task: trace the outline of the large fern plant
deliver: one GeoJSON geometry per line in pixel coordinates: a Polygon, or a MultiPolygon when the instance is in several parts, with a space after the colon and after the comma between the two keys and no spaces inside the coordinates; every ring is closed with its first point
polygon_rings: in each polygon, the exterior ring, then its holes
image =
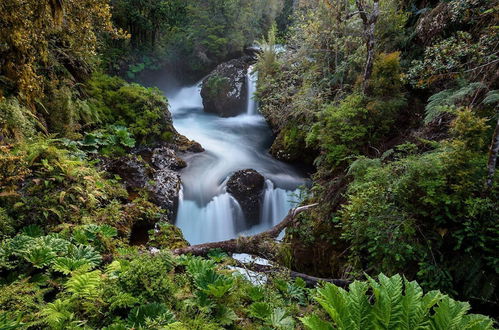
{"type": "Polygon", "coordinates": [[[471,329],[476,330],[493,329],[493,321],[486,316],[474,314],[467,314],[470,308],[468,303],[456,301],[438,291],[431,291],[424,295],[420,286],[415,282],[411,282],[398,275],[391,277],[380,274],[377,281],[371,278],[364,282],[356,281],[350,284],[348,291],[329,283],[317,290],[315,300],[322,306],[331,319],[326,321],[315,315],[308,316],[301,319],[305,326],[314,330],[338,329],[353,330],[383,329],[432,330],[458,330],[471,329]]]}

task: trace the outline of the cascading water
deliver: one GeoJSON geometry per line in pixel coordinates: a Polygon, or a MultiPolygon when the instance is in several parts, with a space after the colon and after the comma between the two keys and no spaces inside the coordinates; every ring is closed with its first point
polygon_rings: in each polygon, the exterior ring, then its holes
{"type": "MultiPolygon", "coordinates": [[[[183,232],[185,237],[191,244],[195,244],[234,238],[240,235],[250,235],[267,229],[282,220],[293,205],[292,200],[297,188],[305,183],[305,179],[295,168],[272,158],[267,151],[272,139],[272,134],[265,120],[257,111],[257,105],[253,97],[256,87],[257,74],[250,69],[247,74],[248,84],[248,100],[246,112],[236,117],[222,118],[204,112],[200,92],[200,84],[182,88],[171,94],[171,89],[165,88],[165,93],[168,97],[175,128],[182,134],[198,142],[205,148],[205,152],[187,155],[185,159],[189,165],[181,173],[183,187],[178,210],[176,224],[183,232]],[[260,224],[252,225],[247,222],[236,200],[226,192],[225,184],[228,177],[236,171],[249,168],[255,169],[266,178],[260,224]]],[[[161,87],[167,84],[159,80],[148,84],[161,87]]]]}
{"type": "Polygon", "coordinates": [[[257,104],[255,100],[254,95],[256,91],[256,87],[258,78],[258,73],[259,72],[255,71],[254,66],[250,66],[247,73],[247,96],[248,94],[247,103],[247,109],[246,114],[249,115],[255,115],[257,112],[257,104]]]}

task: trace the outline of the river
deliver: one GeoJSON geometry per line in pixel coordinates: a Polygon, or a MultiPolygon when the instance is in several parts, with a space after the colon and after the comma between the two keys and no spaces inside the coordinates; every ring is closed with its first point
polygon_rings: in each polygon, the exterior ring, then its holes
{"type": "MultiPolygon", "coordinates": [[[[178,132],[199,143],[205,148],[205,152],[187,155],[185,159],[188,165],[181,173],[183,183],[177,215],[176,224],[182,231],[186,239],[192,244],[197,244],[234,238],[240,235],[248,235],[264,231],[283,219],[287,213],[298,201],[299,189],[306,181],[302,173],[291,165],[275,160],[267,151],[272,141],[272,133],[264,118],[258,111],[258,106],[253,97],[249,97],[245,111],[237,117],[223,118],[204,112],[200,92],[200,82],[190,86],[180,87],[170,83],[169,76],[155,75],[154,79],[146,84],[158,86],[168,98],[174,125],[178,132]],[[255,169],[266,178],[260,222],[256,223],[247,222],[238,203],[226,190],[226,181],[235,171],[248,168],[255,169]]],[[[247,76],[248,95],[252,95],[256,89],[257,75],[249,70],[247,76]]]]}

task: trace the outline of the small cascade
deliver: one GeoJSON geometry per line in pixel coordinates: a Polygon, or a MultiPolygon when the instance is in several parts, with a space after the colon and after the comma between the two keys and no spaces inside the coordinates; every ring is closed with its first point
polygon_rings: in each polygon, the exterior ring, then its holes
{"type": "Polygon", "coordinates": [[[268,226],[272,226],[278,223],[284,219],[290,209],[294,206],[293,201],[296,201],[296,196],[295,196],[298,192],[298,190],[292,191],[287,191],[280,188],[275,188],[273,182],[267,179],[265,183],[265,190],[263,204],[261,214],[261,223],[268,226]]]}
{"type": "Polygon", "coordinates": [[[169,97],[168,100],[170,106],[170,110],[174,113],[178,110],[185,109],[190,109],[201,108],[203,107],[202,98],[200,94],[201,82],[200,82],[192,86],[182,88],[176,93],[175,97],[169,97]]]}
{"type": "Polygon", "coordinates": [[[176,224],[182,231],[186,239],[192,244],[197,244],[225,240],[233,238],[237,236],[237,232],[238,222],[242,222],[244,218],[241,208],[235,199],[229,193],[225,192],[223,194],[216,196],[205,206],[198,205],[195,201],[189,200],[184,200],[182,195],[179,198],[179,211],[176,224]]]}
{"type": "Polygon", "coordinates": [[[247,105],[246,114],[251,116],[257,114],[257,105],[254,96],[256,91],[258,78],[258,72],[254,70],[254,66],[250,66],[248,69],[247,76],[247,96],[248,94],[247,105]]]}

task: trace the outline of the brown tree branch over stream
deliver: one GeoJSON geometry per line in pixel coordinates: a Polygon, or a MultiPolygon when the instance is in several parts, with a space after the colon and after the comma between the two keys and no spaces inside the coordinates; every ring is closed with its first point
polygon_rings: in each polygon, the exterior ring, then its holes
{"type": "Polygon", "coordinates": [[[179,255],[184,254],[190,254],[198,256],[206,256],[211,249],[220,249],[229,253],[244,253],[264,258],[270,260],[276,260],[279,243],[275,240],[282,231],[292,223],[295,221],[298,214],[318,205],[317,203],[299,207],[290,210],[287,216],[278,224],[266,231],[255,235],[216,242],[205,243],[177,249],[173,250],[173,254],[179,255]]]}
{"type": "MultiPolygon", "coordinates": [[[[222,241],[200,244],[173,250],[173,254],[179,255],[184,254],[190,254],[198,256],[205,256],[213,249],[220,249],[229,253],[244,253],[264,258],[268,260],[276,261],[278,254],[279,243],[275,240],[283,230],[294,222],[299,214],[318,205],[317,203],[299,207],[290,210],[287,216],[278,224],[266,231],[255,235],[222,241]]],[[[312,287],[321,282],[328,282],[343,287],[349,286],[350,281],[341,279],[331,279],[321,278],[289,270],[289,274],[291,278],[301,278],[306,282],[307,286],[312,287]]],[[[256,263],[244,263],[237,261],[237,266],[246,269],[260,273],[271,273],[278,272],[280,267],[269,265],[263,265],[256,263]]]]}

